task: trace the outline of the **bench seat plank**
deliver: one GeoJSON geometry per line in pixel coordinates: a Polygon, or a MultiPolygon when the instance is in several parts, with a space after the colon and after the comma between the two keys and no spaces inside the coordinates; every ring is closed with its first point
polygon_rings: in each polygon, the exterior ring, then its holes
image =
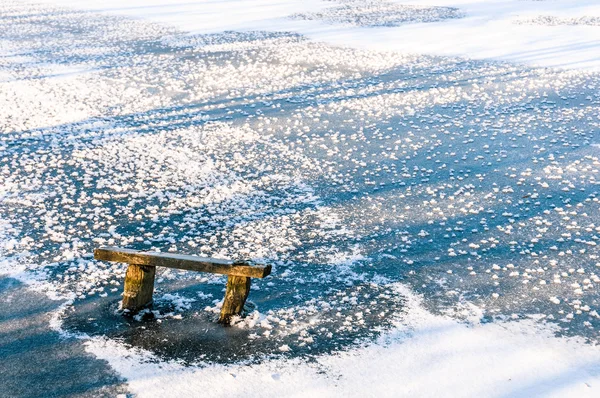
{"type": "Polygon", "coordinates": [[[169,253],[150,252],[114,247],[103,246],[94,250],[94,259],[100,260],[117,262],[148,266],[159,266],[194,271],[214,273],[226,275],[260,278],[268,276],[271,272],[271,265],[257,265],[250,263],[241,263],[228,260],[169,253]]]}

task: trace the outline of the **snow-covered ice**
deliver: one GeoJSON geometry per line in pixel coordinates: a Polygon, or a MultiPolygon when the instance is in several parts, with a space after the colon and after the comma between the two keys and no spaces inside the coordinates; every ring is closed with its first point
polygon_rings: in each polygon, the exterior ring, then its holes
{"type": "Polygon", "coordinates": [[[230,0],[219,2],[200,0],[178,3],[167,0],[130,0],[126,2],[111,0],[93,0],[82,2],[71,0],[42,0],[50,3],[144,19],[170,25],[195,34],[220,32],[228,30],[245,31],[291,31],[300,33],[314,40],[345,46],[350,45],[367,49],[466,57],[478,59],[498,59],[539,66],[573,68],[600,71],[600,33],[597,28],[600,15],[600,4],[595,0],[315,0],[292,1],[262,0],[230,0]]]}
{"type": "Polygon", "coordinates": [[[541,328],[533,321],[521,321],[503,325],[485,324],[470,326],[430,314],[422,309],[418,298],[398,285],[399,292],[409,297],[407,318],[398,324],[393,333],[383,336],[377,343],[347,352],[320,357],[313,362],[294,360],[276,360],[254,365],[213,366],[201,368],[186,367],[173,361],[159,363],[152,354],[141,350],[133,351],[116,342],[97,338],[86,343],[87,350],[108,361],[127,378],[132,392],[149,397],[196,395],[197,391],[210,391],[210,395],[219,396],[303,397],[428,396],[476,397],[480,396],[517,397],[593,397],[600,377],[597,364],[600,357],[598,346],[581,353],[581,342],[576,340],[556,340],[547,329],[541,328]]]}
{"type": "MultiPolygon", "coordinates": [[[[0,271],[57,301],[45,328],[76,342],[127,379],[130,392],[140,396],[223,395],[400,396],[509,396],[598,396],[599,260],[600,74],[599,6],[592,1],[388,1],[370,0],[279,2],[270,0],[172,3],[162,0],[128,2],[49,0],[42,4],[5,0],[0,7],[0,271]],[[221,305],[224,277],[161,269],[157,275],[154,310],[127,320],[117,314],[125,266],[94,261],[89,253],[102,244],[221,257],[250,258],[274,264],[272,277],[254,282],[245,318],[234,318],[232,328],[215,327],[213,320],[221,305]]],[[[1,330],[15,329],[10,319],[0,321],[1,330]]]]}

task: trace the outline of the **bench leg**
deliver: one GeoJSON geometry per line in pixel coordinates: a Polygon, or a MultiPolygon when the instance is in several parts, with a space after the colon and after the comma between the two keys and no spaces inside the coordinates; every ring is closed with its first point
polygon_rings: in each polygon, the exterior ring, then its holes
{"type": "Polygon", "coordinates": [[[218,322],[225,325],[229,325],[233,315],[240,315],[244,307],[244,305],[250,291],[251,278],[240,276],[232,276],[228,276],[226,291],[224,300],[219,320],[218,322]]]}
{"type": "Polygon", "coordinates": [[[147,306],[152,302],[152,298],[156,267],[152,266],[145,266],[133,264],[130,264],[127,270],[125,279],[123,299],[122,304],[122,308],[135,313],[147,306]]]}

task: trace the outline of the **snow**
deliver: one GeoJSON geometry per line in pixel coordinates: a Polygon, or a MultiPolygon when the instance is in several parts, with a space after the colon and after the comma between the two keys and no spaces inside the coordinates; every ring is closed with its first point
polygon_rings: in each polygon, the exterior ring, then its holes
{"type": "MultiPolygon", "coordinates": [[[[392,332],[381,337],[377,342],[351,351],[319,357],[313,362],[276,359],[253,365],[206,366],[193,369],[174,362],[157,361],[151,353],[130,349],[117,342],[97,338],[86,343],[86,349],[100,358],[107,360],[119,373],[126,377],[132,392],[147,397],[182,396],[196,396],[199,391],[214,397],[238,396],[261,397],[300,396],[323,397],[405,396],[418,397],[435,397],[450,394],[454,397],[535,397],[596,397],[600,386],[600,373],[597,365],[600,358],[600,347],[591,347],[582,352],[581,342],[576,339],[556,339],[547,327],[532,320],[488,324],[472,323],[460,323],[447,317],[433,315],[421,307],[420,298],[403,285],[396,285],[397,292],[409,298],[407,303],[408,311],[392,332]]],[[[291,348],[284,344],[278,349],[284,353],[291,348]]]]}
{"type": "Polygon", "coordinates": [[[0,220],[0,273],[2,274],[17,275],[23,271],[24,267],[20,267],[16,265],[14,260],[6,255],[9,250],[13,250],[18,244],[12,235],[16,232],[9,223],[1,219],[0,220]]]}
{"type": "Polygon", "coordinates": [[[384,51],[466,57],[476,59],[495,59],[539,66],[600,71],[600,32],[597,27],[600,16],[600,6],[596,0],[580,0],[576,2],[568,0],[543,1],[527,0],[416,0],[396,1],[372,0],[368,2],[357,0],[334,1],[300,0],[282,2],[273,0],[231,0],[218,2],[203,0],[174,3],[167,0],[132,0],[125,2],[113,0],[94,0],[83,2],[71,0],[43,0],[49,3],[128,16],[166,24],[194,34],[228,31],[291,31],[300,33],[314,40],[337,45],[384,51]],[[457,10],[447,18],[444,10],[457,10]]]}
{"type": "Polygon", "coordinates": [[[47,0],[74,10],[14,1],[1,2],[0,39],[0,271],[65,302],[51,315],[51,328],[86,341],[89,352],[108,361],[140,396],[222,395],[407,396],[559,396],[598,396],[599,263],[600,75],[598,5],[591,1],[299,1],[191,1],[186,3],[47,0]],[[159,269],[154,320],[114,321],[126,267],[94,261],[89,253],[100,244],[270,262],[273,276],[253,283],[247,317],[233,320],[229,363],[222,358],[224,345],[204,340],[169,351],[188,326],[209,328],[223,295],[223,277],[159,269]],[[563,69],[537,69],[530,65],[559,66],[563,69]],[[160,335],[179,326],[179,335],[160,335]]]}

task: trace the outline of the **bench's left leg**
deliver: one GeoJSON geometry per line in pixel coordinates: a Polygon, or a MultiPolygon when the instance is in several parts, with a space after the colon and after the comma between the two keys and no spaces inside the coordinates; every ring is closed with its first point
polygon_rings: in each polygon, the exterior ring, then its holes
{"type": "Polygon", "coordinates": [[[135,313],[150,304],[152,300],[156,267],[152,266],[145,266],[133,264],[130,264],[127,270],[125,280],[122,308],[135,313]]]}
{"type": "Polygon", "coordinates": [[[229,325],[233,315],[240,315],[244,307],[245,302],[250,292],[251,278],[248,277],[228,275],[226,291],[224,300],[219,320],[218,322],[225,325],[229,325]]]}

